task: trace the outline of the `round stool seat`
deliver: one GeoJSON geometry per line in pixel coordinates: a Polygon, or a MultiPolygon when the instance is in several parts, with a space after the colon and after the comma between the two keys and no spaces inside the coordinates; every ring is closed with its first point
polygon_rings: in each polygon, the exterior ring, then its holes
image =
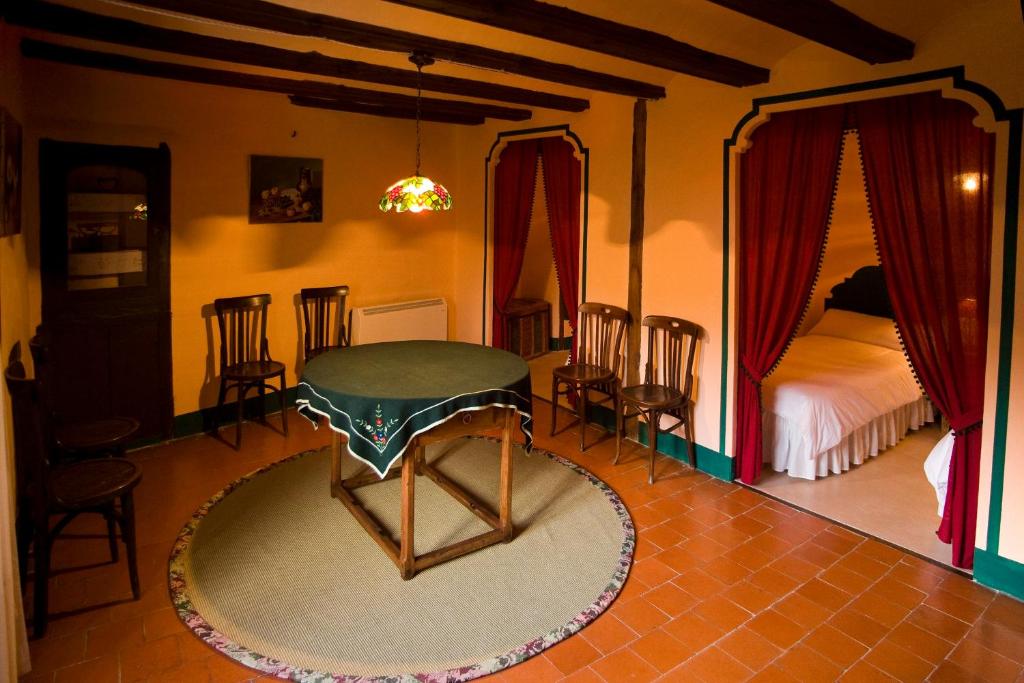
{"type": "Polygon", "coordinates": [[[116,448],[121,446],[138,431],[140,424],[136,419],[128,417],[112,417],[92,420],[76,420],[60,424],[55,430],[56,446],[65,451],[75,453],[84,453],[116,448]]]}
{"type": "Polygon", "coordinates": [[[141,479],[141,472],[135,464],[127,459],[113,458],[80,461],[51,471],[49,483],[55,502],[68,509],[79,509],[110,501],[135,487],[141,479]]]}

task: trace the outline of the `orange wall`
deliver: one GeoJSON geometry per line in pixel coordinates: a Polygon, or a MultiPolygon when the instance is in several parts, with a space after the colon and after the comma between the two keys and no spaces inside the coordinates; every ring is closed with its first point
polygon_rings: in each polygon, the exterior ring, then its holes
{"type": "Polygon", "coordinates": [[[859,153],[859,143],[856,133],[850,132],[845,135],[843,157],[834,200],[831,221],[825,250],[817,283],[809,304],[801,333],[806,333],[820,318],[824,311],[824,300],[829,294],[831,288],[848,277],[860,267],[879,263],[875,249],[859,153]]]}
{"type": "Polygon", "coordinates": [[[550,234],[543,180],[543,173],[539,164],[535,188],[535,194],[530,227],[522,270],[515,294],[516,298],[530,298],[546,300],[551,306],[551,318],[549,328],[552,332],[550,336],[556,336],[559,310],[559,289],[550,234]]]}
{"type": "MultiPolygon", "coordinates": [[[[172,153],[171,283],[173,385],[175,414],[187,413],[216,402],[215,363],[216,326],[209,309],[213,298],[262,292],[272,293],[269,335],[271,354],[289,367],[288,382],[293,386],[302,351],[296,295],[301,287],[349,284],[351,305],[358,306],[438,296],[448,299],[454,312],[453,215],[384,215],[375,206],[384,189],[398,178],[413,174],[414,165],[414,122],[296,108],[283,96],[167,81],[26,61],[26,106],[31,124],[26,133],[26,177],[35,177],[39,137],[95,143],[153,146],[166,141],[172,153]],[[247,216],[249,154],[313,157],[324,159],[324,223],[248,225],[247,216]]],[[[458,204],[461,196],[452,163],[453,128],[424,124],[423,171],[447,183],[458,204]]],[[[25,195],[30,252],[38,249],[38,200],[34,183],[25,195]]],[[[38,319],[40,296],[37,278],[30,288],[34,322],[38,319]]]]}

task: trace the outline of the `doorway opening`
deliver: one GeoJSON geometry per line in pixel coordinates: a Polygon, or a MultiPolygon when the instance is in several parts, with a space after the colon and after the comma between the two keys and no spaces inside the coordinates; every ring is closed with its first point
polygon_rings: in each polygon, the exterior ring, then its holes
{"type": "Polygon", "coordinates": [[[493,243],[491,307],[491,345],[519,354],[530,363],[534,396],[550,401],[551,370],[557,365],[567,363],[572,353],[576,313],[580,302],[582,189],[583,163],[576,156],[577,147],[561,136],[510,141],[501,152],[494,168],[493,243]]]}

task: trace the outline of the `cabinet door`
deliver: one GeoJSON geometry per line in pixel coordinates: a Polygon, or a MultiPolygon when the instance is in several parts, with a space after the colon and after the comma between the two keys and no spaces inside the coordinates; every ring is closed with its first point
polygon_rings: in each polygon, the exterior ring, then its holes
{"type": "Polygon", "coordinates": [[[91,418],[118,415],[135,417],[141,422],[140,438],[169,437],[173,416],[171,392],[169,279],[170,269],[170,157],[168,147],[148,148],[90,145],[43,140],[40,144],[40,180],[41,214],[40,260],[42,279],[43,325],[49,345],[49,393],[59,416],[91,418]]]}

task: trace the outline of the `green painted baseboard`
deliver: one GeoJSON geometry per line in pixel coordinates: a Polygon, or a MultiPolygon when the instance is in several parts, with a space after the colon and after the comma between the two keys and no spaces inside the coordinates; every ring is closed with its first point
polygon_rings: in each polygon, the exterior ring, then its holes
{"type": "MultiPolygon", "coordinates": [[[[195,435],[212,430],[215,422],[216,407],[206,407],[196,411],[175,416],[173,427],[173,438],[178,438],[195,435]]],[[[244,412],[247,419],[251,419],[259,415],[260,397],[251,395],[246,398],[244,412]]],[[[237,409],[237,401],[224,404],[220,418],[220,425],[233,424],[237,409]]],[[[266,410],[267,414],[279,413],[281,408],[277,393],[269,390],[266,397],[266,410]]],[[[296,386],[286,389],[284,398],[286,405],[293,406],[297,396],[296,386]]]]}
{"type": "Polygon", "coordinates": [[[986,550],[976,548],[974,558],[974,577],[977,582],[994,589],[1008,594],[1020,600],[1024,600],[1024,565],[986,550]]]}
{"type": "MultiPolygon", "coordinates": [[[[729,481],[734,480],[733,459],[697,443],[695,451],[697,465],[697,469],[705,472],[717,478],[729,481]]],[[[687,440],[674,434],[659,434],[656,448],[658,452],[684,462],[689,462],[687,440]]],[[[609,430],[614,430],[613,411],[605,406],[596,406],[591,409],[591,421],[609,430]]],[[[639,430],[640,443],[646,446],[648,442],[646,424],[641,424],[639,430]]]]}
{"type": "Polygon", "coordinates": [[[568,337],[549,337],[549,351],[566,350],[571,349],[572,336],[568,337]]]}

